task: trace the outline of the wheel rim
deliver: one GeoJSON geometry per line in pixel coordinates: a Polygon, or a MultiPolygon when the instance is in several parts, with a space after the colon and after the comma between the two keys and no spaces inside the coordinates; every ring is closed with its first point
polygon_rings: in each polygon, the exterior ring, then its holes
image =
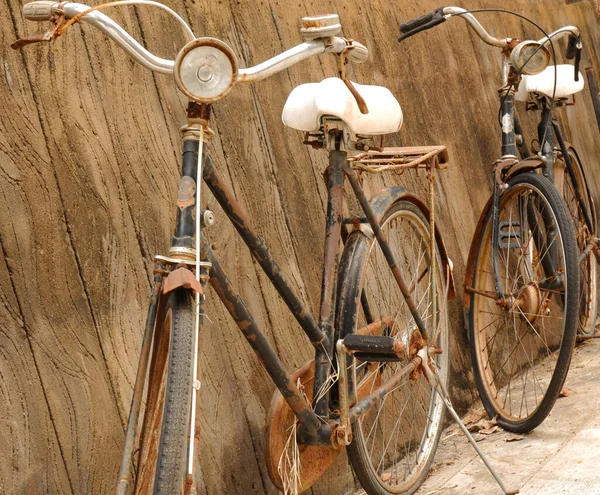
{"type": "Polygon", "coordinates": [[[505,246],[498,249],[498,264],[500,280],[505,296],[503,302],[497,299],[491,251],[491,219],[489,221],[481,241],[481,248],[477,264],[472,305],[475,353],[481,384],[494,411],[506,421],[520,423],[533,416],[542,403],[554,374],[563,340],[567,286],[564,249],[556,218],[546,199],[534,185],[518,184],[509,189],[503,196],[500,210],[501,242],[505,246]],[[548,277],[543,266],[553,254],[556,270],[548,277]],[[536,297],[531,296],[531,287],[535,287],[536,297]],[[550,239],[545,245],[540,239],[550,239]]]}
{"type": "Polygon", "coordinates": [[[158,341],[155,341],[156,349],[153,353],[153,359],[150,374],[149,383],[158,385],[149,389],[144,420],[141,433],[140,450],[136,483],[136,493],[149,493],[153,492],[163,418],[167,369],[172,321],[172,309],[168,308],[163,321],[162,328],[157,328],[158,341]]]}
{"type": "MultiPolygon", "coordinates": [[[[414,379],[407,377],[400,384],[366,415],[355,422],[354,433],[363,446],[377,481],[388,493],[404,493],[418,487],[418,481],[428,468],[433,456],[441,428],[443,405],[441,400],[422,375],[414,379]]],[[[402,210],[392,214],[382,225],[394,254],[396,262],[409,286],[414,289],[413,296],[426,327],[432,338],[431,288],[429,269],[429,233],[421,218],[412,211],[402,210]]],[[[373,241],[368,254],[368,264],[363,274],[361,286],[367,294],[380,294],[378,300],[368,296],[368,308],[374,322],[392,317],[394,324],[387,333],[402,341],[408,348],[411,334],[416,326],[377,242],[373,241]]],[[[398,363],[356,363],[357,388],[375,389],[408,363],[408,358],[398,363]]],[[[440,313],[440,307],[443,303],[443,290],[444,284],[440,269],[440,259],[437,255],[436,283],[437,318],[443,330],[437,340],[437,344],[446,351],[435,359],[440,372],[440,378],[447,384],[447,369],[448,321],[445,307],[440,313]]],[[[359,312],[357,327],[367,325],[364,307],[359,312]]]]}
{"type": "MultiPolygon", "coordinates": [[[[580,275],[580,295],[578,329],[578,333],[588,335],[594,332],[597,301],[596,260],[591,250],[579,264],[580,275]]],[[[576,230],[578,250],[581,254],[585,249],[592,235],[588,230],[584,215],[578,200],[573,181],[570,175],[565,172],[564,179],[563,195],[576,230]]],[[[587,211],[594,214],[588,197],[587,190],[578,159],[574,153],[570,151],[569,154],[578,183],[583,190],[584,202],[587,211]]]]}

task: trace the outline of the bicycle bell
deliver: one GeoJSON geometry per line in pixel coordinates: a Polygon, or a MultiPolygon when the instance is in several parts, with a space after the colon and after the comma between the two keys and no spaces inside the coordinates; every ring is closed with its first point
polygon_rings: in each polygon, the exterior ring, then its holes
{"type": "Polygon", "coordinates": [[[203,37],[190,42],[183,47],[176,58],[174,69],[174,76],[177,85],[182,92],[191,99],[200,103],[209,103],[219,100],[229,92],[237,79],[238,67],[235,55],[229,46],[218,39],[207,37],[203,37]]]}
{"type": "Polygon", "coordinates": [[[300,31],[306,41],[314,39],[334,36],[340,33],[342,28],[340,22],[338,14],[327,14],[318,16],[306,17],[302,18],[300,31]]]}
{"type": "Polygon", "coordinates": [[[550,61],[550,54],[547,48],[543,45],[536,41],[528,40],[520,43],[513,49],[510,55],[510,60],[512,65],[519,73],[531,75],[540,73],[547,67],[550,61]]]}

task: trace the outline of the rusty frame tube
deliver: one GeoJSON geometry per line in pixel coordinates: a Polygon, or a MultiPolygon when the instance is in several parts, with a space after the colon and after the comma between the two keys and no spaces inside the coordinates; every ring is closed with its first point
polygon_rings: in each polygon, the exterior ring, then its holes
{"type": "Polygon", "coordinates": [[[358,419],[363,416],[374,406],[395,388],[403,378],[421,365],[422,361],[421,357],[415,356],[408,364],[399,371],[389,380],[368,395],[351,408],[349,416],[350,418],[350,422],[353,423],[358,419]]]}
{"type": "Polygon", "coordinates": [[[231,189],[224,181],[215,168],[210,157],[206,155],[203,167],[203,179],[229,218],[235,228],[248,247],[250,251],[274,286],[314,346],[318,346],[325,340],[325,336],[308,310],[294,292],[281,269],[252,225],[248,216],[236,199],[231,189]]]}
{"type": "Polygon", "coordinates": [[[206,240],[202,237],[202,251],[207,250],[207,258],[211,263],[209,282],[250,345],[256,353],[261,363],[296,416],[302,424],[304,430],[308,436],[317,436],[323,424],[313,411],[309,403],[304,397],[279,359],[277,354],[261,331],[248,309],[244,301],[234,288],[224,273],[220,264],[213,251],[206,240]]]}
{"type": "Polygon", "coordinates": [[[428,337],[428,333],[422,320],[417,310],[407,285],[403,278],[399,268],[395,261],[385,235],[381,229],[376,216],[358,180],[357,174],[350,166],[346,164],[343,169],[362,208],[372,229],[395,279],[402,293],[406,303],[412,315],[419,330],[426,340],[428,337]]]}
{"type": "Polygon", "coordinates": [[[594,110],[595,115],[599,131],[600,131],[600,94],[598,86],[594,74],[592,66],[584,68],[588,79],[588,87],[589,87],[594,110]]]}
{"type": "MultiPolygon", "coordinates": [[[[148,369],[149,357],[152,344],[158,306],[162,290],[163,280],[162,269],[157,273],[155,273],[154,282],[149,305],[136,377],[126,432],[124,446],[117,490],[117,495],[125,495],[130,493],[131,473],[130,463],[134,453],[138,447],[138,426],[141,404],[145,382],[148,369]]],[[[161,268],[162,264],[157,264],[157,268],[161,268]]]]}
{"type": "MultiPolygon", "coordinates": [[[[347,159],[347,152],[338,150],[331,150],[329,156],[329,165],[326,171],[326,178],[328,194],[326,221],[326,230],[321,291],[320,328],[325,337],[321,345],[316,348],[315,361],[314,398],[319,397],[319,392],[331,373],[331,364],[334,359],[334,323],[336,303],[337,276],[340,257],[340,244],[342,237],[342,211],[344,195],[344,177],[343,168],[347,159]]],[[[329,390],[315,402],[315,413],[319,416],[324,417],[328,415],[329,401],[329,390]]]]}

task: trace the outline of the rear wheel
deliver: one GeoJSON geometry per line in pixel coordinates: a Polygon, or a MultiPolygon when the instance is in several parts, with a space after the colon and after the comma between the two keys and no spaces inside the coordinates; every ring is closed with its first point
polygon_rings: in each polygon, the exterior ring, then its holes
{"type": "Polygon", "coordinates": [[[151,493],[168,495],[183,493],[186,480],[186,466],[191,407],[192,386],[194,329],[193,296],[190,290],[177,289],[169,294],[166,302],[157,318],[152,356],[146,406],[140,441],[140,454],[136,482],[136,493],[141,494],[151,493]]]}
{"type": "MultiPolygon", "coordinates": [[[[573,167],[574,179],[565,168],[563,183],[563,196],[573,220],[576,232],[579,254],[583,253],[591,239],[595,236],[597,231],[594,207],[578,156],[574,148],[569,147],[568,152],[573,167]],[[588,228],[585,218],[575,187],[575,180],[579,187],[584,206],[591,218],[592,224],[592,233],[588,228]]],[[[579,262],[580,293],[578,334],[589,335],[594,333],[597,316],[598,305],[597,296],[597,261],[591,249],[579,262]]]]}
{"type": "Polygon", "coordinates": [[[555,403],[567,375],[575,339],[579,300],[579,288],[577,258],[578,254],[573,225],[565,204],[549,179],[528,172],[512,179],[500,198],[497,266],[493,262],[492,235],[492,209],[490,209],[481,238],[472,241],[480,245],[475,262],[472,287],[465,287],[471,293],[468,323],[475,379],[483,403],[490,417],[496,417],[502,427],[513,432],[527,432],[539,425],[547,416],[555,403]]]}
{"type": "MultiPolygon", "coordinates": [[[[421,373],[410,376],[406,375],[399,384],[365,415],[355,421],[352,427],[353,441],[348,447],[348,455],[354,471],[362,486],[369,495],[411,494],[421,485],[432,462],[443,425],[444,404],[421,373]]],[[[341,266],[348,274],[341,284],[338,323],[343,335],[363,329],[368,325],[378,329],[376,335],[390,335],[408,346],[416,325],[376,240],[370,240],[359,230],[349,236],[341,266]],[[371,325],[378,322],[383,325],[371,325]]],[[[436,320],[439,324],[436,344],[444,353],[434,356],[441,382],[448,384],[449,356],[449,331],[444,277],[440,256],[436,253],[436,269],[432,275],[430,268],[431,257],[428,220],[413,203],[400,200],[391,205],[382,217],[381,225],[398,266],[410,290],[418,311],[432,339],[436,331],[432,325],[434,300],[436,320]]],[[[396,363],[359,362],[349,358],[350,367],[356,374],[356,381],[350,380],[350,396],[363,397],[386,382],[409,363],[407,358],[396,363]]]]}

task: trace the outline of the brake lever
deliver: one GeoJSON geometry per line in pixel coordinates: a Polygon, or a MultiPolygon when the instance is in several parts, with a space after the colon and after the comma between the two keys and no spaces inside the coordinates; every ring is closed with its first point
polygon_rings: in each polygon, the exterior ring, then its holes
{"type": "Polygon", "coordinates": [[[338,76],[345,84],[351,93],[355,100],[361,113],[364,114],[368,114],[369,112],[367,105],[365,101],[359,93],[355,87],[349,79],[347,73],[348,57],[348,53],[353,47],[346,47],[338,56],[338,76]]]}
{"type": "Polygon", "coordinates": [[[54,14],[50,19],[52,25],[50,29],[44,33],[18,39],[9,46],[14,49],[20,49],[27,45],[39,42],[50,41],[56,38],[62,33],[58,32],[65,22],[65,18],[64,15],[58,15],[54,14]]]}

